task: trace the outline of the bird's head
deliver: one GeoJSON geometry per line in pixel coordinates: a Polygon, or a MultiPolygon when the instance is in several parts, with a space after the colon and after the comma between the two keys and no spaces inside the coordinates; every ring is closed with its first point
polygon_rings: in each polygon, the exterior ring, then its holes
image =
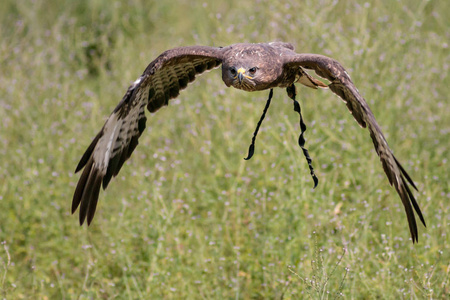
{"type": "Polygon", "coordinates": [[[232,86],[235,88],[247,91],[258,91],[267,89],[273,87],[282,72],[282,64],[277,61],[278,57],[271,55],[272,54],[270,49],[266,49],[263,45],[255,44],[243,44],[238,46],[230,47],[226,53],[222,65],[222,78],[224,82],[228,87],[232,86]]]}
{"type": "Polygon", "coordinates": [[[235,65],[227,67],[227,69],[222,71],[227,73],[226,76],[230,84],[226,84],[229,86],[232,86],[238,89],[241,89],[247,91],[255,91],[257,83],[256,81],[258,78],[258,70],[259,70],[258,66],[244,66],[240,65],[234,66],[235,65]]]}

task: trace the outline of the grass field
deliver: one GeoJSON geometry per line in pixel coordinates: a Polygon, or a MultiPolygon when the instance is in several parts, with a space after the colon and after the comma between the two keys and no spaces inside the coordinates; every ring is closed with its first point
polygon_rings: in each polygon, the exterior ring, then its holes
{"type": "Polygon", "coordinates": [[[449,106],[450,14],[446,1],[285,1],[180,1],[43,1],[7,0],[0,3],[0,296],[5,299],[303,299],[447,299],[450,295],[450,199],[449,182],[450,110],[449,106]],[[78,160],[128,87],[154,58],[168,48],[197,44],[219,46],[240,42],[260,42],[277,40],[294,43],[298,52],[312,52],[331,56],[343,64],[371,107],[398,159],[415,181],[420,191],[415,193],[429,227],[419,226],[419,244],[412,244],[402,203],[384,174],[367,130],[361,129],[338,98],[329,91],[299,88],[299,98],[308,128],[305,137],[320,183],[315,190],[297,140],[299,133],[298,116],[284,90],[279,89],[258,136],[255,155],[250,161],[243,161],[269,92],[248,93],[226,88],[217,69],[200,78],[167,107],[148,117],[147,127],[134,154],[106,190],[101,192],[97,215],[90,228],[78,226],[78,216],[70,214],[72,196],[79,174],[73,173],[78,160]]]}

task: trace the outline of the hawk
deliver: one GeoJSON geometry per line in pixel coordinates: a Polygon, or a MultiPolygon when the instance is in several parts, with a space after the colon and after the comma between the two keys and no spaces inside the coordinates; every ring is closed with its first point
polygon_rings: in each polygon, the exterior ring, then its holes
{"type": "MultiPolygon", "coordinates": [[[[168,105],[170,99],[176,98],[181,90],[185,88],[201,73],[222,66],[222,79],[226,86],[248,91],[260,91],[270,89],[270,95],[263,114],[255,132],[247,159],[253,155],[254,141],[259,127],[272,97],[274,87],[286,88],[288,95],[294,102],[294,109],[300,114],[300,107],[295,99],[296,92],[294,83],[299,83],[311,88],[328,88],[343,100],[359,125],[363,128],[368,128],[374,145],[390,184],[396,189],[405,208],[413,243],[418,241],[418,232],[414,209],[422,223],[426,226],[422,213],[408,184],[418,190],[411,178],[393,154],[370,108],[353,83],[345,69],[334,59],[316,54],[296,53],[292,44],[278,42],[253,44],[241,43],[223,47],[193,46],[175,48],[166,51],[149,64],[141,76],[130,86],[122,99],[106,121],[103,127],[93,140],[80,160],[75,172],[83,170],[74,193],[72,205],[72,214],[80,205],[79,221],[81,226],[87,218],[88,226],[92,221],[95,213],[101,185],[105,190],[112,177],[117,175],[124,163],[130,156],[138,144],[138,140],[146,125],[145,108],[154,113],[163,106],[168,105]],[[317,75],[331,82],[326,84],[308,74],[305,70],[314,70],[317,75]]],[[[308,161],[315,184],[317,183],[308,153],[304,147],[303,131],[307,129],[299,115],[302,132],[299,142],[308,161]]]]}

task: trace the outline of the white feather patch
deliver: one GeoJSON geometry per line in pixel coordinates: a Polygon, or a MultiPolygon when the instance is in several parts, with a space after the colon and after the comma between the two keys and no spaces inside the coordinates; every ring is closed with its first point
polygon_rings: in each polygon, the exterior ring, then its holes
{"type": "Polygon", "coordinates": [[[138,79],[133,82],[132,88],[134,88],[141,82],[142,78],[142,76],[138,78],[138,79]]]}

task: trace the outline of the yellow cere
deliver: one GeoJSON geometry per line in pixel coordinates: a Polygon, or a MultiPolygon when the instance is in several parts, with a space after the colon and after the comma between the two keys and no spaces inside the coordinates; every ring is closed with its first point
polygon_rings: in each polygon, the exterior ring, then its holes
{"type": "Polygon", "coordinates": [[[241,74],[245,77],[250,79],[253,77],[246,75],[245,76],[245,72],[246,72],[244,68],[239,68],[237,71],[238,74],[241,74]]]}

